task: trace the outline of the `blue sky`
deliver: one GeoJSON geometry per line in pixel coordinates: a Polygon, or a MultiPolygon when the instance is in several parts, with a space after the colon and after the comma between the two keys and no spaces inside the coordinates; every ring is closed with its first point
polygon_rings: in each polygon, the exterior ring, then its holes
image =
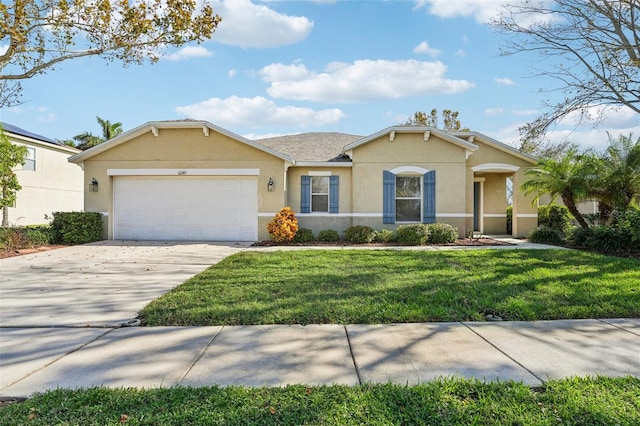
{"type": "MultiPolygon", "coordinates": [[[[504,38],[486,25],[503,0],[336,1],[270,1],[230,0],[210,2],[223,21],[210,41],[168,50],[159,63],[124,68],[118,63],[108,63],[96,57],[65,62],[55,70],[23,82],[25,104],[0,111],[0,120],[55,139],[69,139],[85,130],[100,134],[95,117],[122,122],[126,131],[149,121],[191,118],[205,120],[249,138],[315,131],[368,135],[386,127],[405,122],[413,112],[447,108],[459,111],[462,125],[508,143],[516,144],[519,126],[535,118],[548,94],[541,94],[538,89],[554,87],[554,81],[531,77],[531,65],[537,58],[525,56],[500,57],[499,50],[504,38]]],[[[549,133],[553,140],[567,137],[585,147],[605,147],[608,132],[640,135],[638,116],[623,109],[609,116],[598,128],[576,127],[571,116],[549,133]]]]}

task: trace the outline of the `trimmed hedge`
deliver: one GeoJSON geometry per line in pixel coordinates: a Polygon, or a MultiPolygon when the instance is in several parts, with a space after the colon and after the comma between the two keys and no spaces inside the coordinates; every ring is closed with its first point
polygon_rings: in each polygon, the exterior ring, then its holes
{"type": "Polygon", "coordinates": [[[554,204],[550,204],[548,205],[543,205],[538,207],[538,222],[539,226],[554,229],[564,234],[566,233],[570,226],[572,217],[567,207],[562,205],[554,204]]]}
{"type": "Polygon", "coordinates": [[[531,242],[535,243],[556,245],[560,246],[564,245],[565,241],[564,233],[556,229],[546,226],[541,226],[536,229],[532,231],[528,238],[531,242]]]}
{"type": "Polygon", "coordinates": [[[366,244],[372,242],[374,238],[376,233],[374,229],[368,226],[360,225],[350,227],[345,230],[344,235],[345,240],[354,244],[366,244]]]}
{"type": "Polygon", "coordinates": [[[450,224],[442,223],[432,223],[427,225],[428,233],[428,237],[427,242],[430,244],[443,244],[452,243],[456,241],[458,237],[458,229],[450,224]]]}
{"type": "Polygon", "coordinates": [[[0,228],[0,249],[9,251],[35,247],[44,245],[48,245],[54,242],[52,231],[50,225],[30,225],[28,226],[21,226],[0,228]]]}
{"type": "Polygon", "coordinates": [[[406,245],[423,245],[427,243],[429,235],[429,231],[428,227],[424,224],[409,224],[405,225],[400,225],[396,230],[397,240],[399,244],[406,245]]]}
{"type": "Polygon", "coordinates": [[[64,244],[83,244],[101,240],[103,223],[103,218],[101,214],[96,212],[54,212],[51,227],[54,240],[64,244]]]}
{"type": "Polygon", "coordinates": [[[315,238],[312,230],[307,228],[299,228],[296,233],[292,241],[295,243],[302,243],[311,242],[315,240],[315,238]]]}
{"type": "Polygon", "coordinates": [[[323,230],[319,232],[318,236],[318,240],[324,242],[336,242],[340,240],[340,236],[338,232],[332,229],[326,229],[328,230],[323,230]]]}

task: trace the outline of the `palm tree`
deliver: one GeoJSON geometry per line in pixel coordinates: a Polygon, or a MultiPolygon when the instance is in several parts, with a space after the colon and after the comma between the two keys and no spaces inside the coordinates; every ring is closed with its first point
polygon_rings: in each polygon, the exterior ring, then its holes
{"type": "Polygon", "coordinates": [[[531,178],[520,187],[528,195],[537,192],[534,202],[538,200],[539,196],[545,193],[551,195],[552,200],[559,196],[570,212],[582,228],[587,229],[589,226],[575,204],[588,198],[597,178],[601,163],[592,154],[578,154],[577,148],[571,148],[565,155],[558,159],[545,158],[539,161],[537,167],[528,170],[524,173],[531,178]]]}
{"type": "Polygon", "coordinates": [[[78,141],[77,148],[84,150],[91,148],[98,145],[119,135],[123,132],[122,125],[120,122],[112,123],[108,120],[105,120],[97,116],[96,118],[102,129],[102,137],[96,136],[89,132],[84,132],[73,137],[73,140],[78,141]]]}
{"type": "Polygon", "coordinates": [[[609,147],[599,156],[604,166],[597,186],[592,193],[599,200],[601,219],[608,220],[614,210],[625,210],[635,201],[640,201],[640,137],[634,143],[631,133],[628,137],[621,134],[616,140],[609,135],[609,147]]]}

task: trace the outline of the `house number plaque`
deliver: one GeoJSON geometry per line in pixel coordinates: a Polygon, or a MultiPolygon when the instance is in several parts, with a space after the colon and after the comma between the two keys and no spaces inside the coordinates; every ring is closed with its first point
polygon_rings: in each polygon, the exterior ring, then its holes
{"type": "Polygon", "coordinates": [[[178,170],[178,175],[187,175],[187,171],[185,170],[178,170]]]}

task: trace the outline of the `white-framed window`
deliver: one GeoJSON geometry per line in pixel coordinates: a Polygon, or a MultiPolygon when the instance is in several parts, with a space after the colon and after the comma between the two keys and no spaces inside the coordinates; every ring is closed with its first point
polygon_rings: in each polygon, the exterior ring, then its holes
{"type": "Polygon", "coordinates": [[[27,147],[27,155],[25,158],[25,162],[23,166],[23,170],[35,171],[36,169],[36,152],[35,148],[31,147],[27,147]]]}
{"type": "Polygon", "coordinates": [[[422,202],[423,198],[422,191],[422,176],[418,175],[396,175],[395,180],[395,193],[396,215],[396,222],[421,222],[422,214],[422,202]]]}
{"type": "Polygon", "coordinates": [[[329,212],[329,188],[330,176],[311,176],[311,212],[329,212]]]}

